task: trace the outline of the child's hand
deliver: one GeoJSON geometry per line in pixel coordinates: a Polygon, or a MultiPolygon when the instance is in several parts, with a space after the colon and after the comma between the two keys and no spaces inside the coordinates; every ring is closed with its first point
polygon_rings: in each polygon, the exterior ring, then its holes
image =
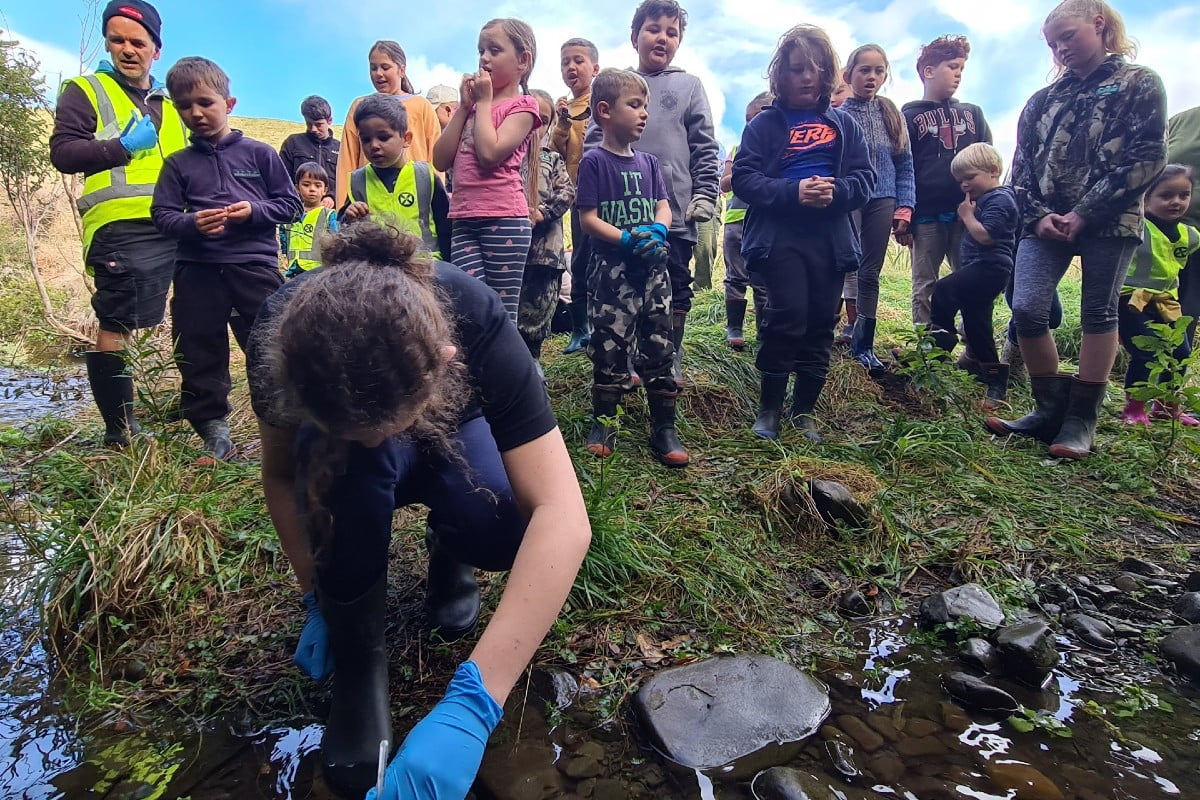
{"type": "Polygon", "coordinates": [[[1067,241],[1065,229],[1065,218],[1061,215],[1050,213],[1038,220],[1034,228],[1034,233],[1037,238],[1054,241],[1067,241]]]}
{"type": "Polygon", "coordinates": [[[224,231],[225,224],[227,219],[227,209],[223,208],[207,209],[196,212],[194,216],[196,227],[202,235],[212,237],[221,235],[224,231]]]}
{"type": "Polygon", "coordinates": [[[912,246],[914,242],[914,237],[912,233],[904,232],[902,234],[898,229],[895,233],[896,242],[901,246],[907,248],[912,246]]]}
{"type": "Polygon", "coordinates": [[[908,235],[910,225],[909,221],[902,219],[894,219],[892,225],[894,234],[899,242],[901,237],[908,235]]]}
{"type": "Polygon", "coordinates": [[[474,105],[473,89],[475,78],[475,74],[464,74],[460,83],[460,88],[459,92],[460,98],[460,108],[468,110],[474,105]]]}
{"type": "Polygon", "coordinates": [[[831,204],[833,199],[833,186],[832,179],[814,176],[801,181],[799,185],[799,201],[801,205],[816,208],[824,208],[831,204]]]}
{"type": "Polygon", "coordinates": [[[234,223],[244,223],[250,220],[252,213],[252,205],[247,201],[240,201],[225,208],[227,222],[234,223]]]}
{"type": "Polygon", "coordinates": [[[545,221],[544,215],[539,208],[530,209],[529,218],[532,225],[537,226],[545,221]]]}
{"type": "Polygon", "coordinates": [[[490,72],[481,69],[474,77],[471,87],[471,95],[475,103],[488,102],[492,100],[493,94],[493,90],[490,72]]]}
{"type": "Polygon", "coordinates": [[[365,218],[370,215],[370,210],[368,204],[362,201],[358,201],[350,204],[345,211],[344,214],[347,220],[356,220],[365,218]]]}
{"type": "Polygon", "coordinates": [[[1086,226],[1088,222],[1073,210],[1060,218],[1059,228],[1065,236],[1065,241],[1074,242],[1086,226]]]}
{"type": "Polygon", "coordinates": [[[958,218],[965,220],[975,216],[976,203],[970,198],[969,194],[964,194],[964,199],[959,205],[957,209],[958,218]]]}
{"type": "Polygon", "coordinates": [[[569,102],[565,96],[558,99],[556,103],[556,113],[559,124],[569,125],[571,121],[570,119],[569,102]]]}
{"type": "Polygon", "coordinates": [[[326,196],[321,201],[323,206],[327,209],[333,210],[335,207],[335,201],[333,197],[326,196]]]}

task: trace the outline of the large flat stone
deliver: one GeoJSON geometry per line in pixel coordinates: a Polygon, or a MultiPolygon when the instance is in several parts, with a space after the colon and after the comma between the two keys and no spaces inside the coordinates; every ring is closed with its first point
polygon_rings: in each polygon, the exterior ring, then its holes
{"type": "Polygon", "coordinates": [[[969,583],[929,596],[922,604],[920,611],[921,622],[930,627],[962,619],[969,619],[987,627],[995,627],[1004,624],[1004,615],[998,603],[987,590],[977,584],[969,583]]]}
{"type": "Polygon", "coordinates": [[[699,769],[725,781],[748,778],[760,770],[787,762],[798,753],[804,739],[816,732],[831,710],[828,689],[820,681],[780,660],[763,655],[749,654],[713,659],[661,671],[649,678],[636,695],[634,705],[642,722],[666,758],[687,770],[699,769]]]}
{"type": "Polygon", "coordinates": [[[1195,624],[1174,630],[1162,639],[1160,643],[1160,648],[1163,654],[1176,665],[1180,672],[1189,675],[1196,680],[1200,680],[1200,624],[1195,624]]]}

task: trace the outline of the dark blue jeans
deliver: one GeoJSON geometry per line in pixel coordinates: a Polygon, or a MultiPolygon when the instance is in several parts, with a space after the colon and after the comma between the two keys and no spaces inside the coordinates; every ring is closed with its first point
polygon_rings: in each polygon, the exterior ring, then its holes
{"type": "MultiPolygon", "coordinates": [[[[481,417],[464,422],[452,439],[465,463],[459,463],[405,437],[394,437],[374,449],[351,443],[345,473],[335,481],[324,504],[333,516],[333,537],[317,563],[317,582],[322,591],[340,602],[354,599],[386,573],[394,509],[416,503],[429,506],[428,525],[438,533],[439,546],[445,546],[457,560],[487,571],[510,570],[529,521],[518,507],[488,423],[481,417]]],[[[299,431],[297,450],[303,462],[304,446],[320,433],[306,426],[299,431]]]]}

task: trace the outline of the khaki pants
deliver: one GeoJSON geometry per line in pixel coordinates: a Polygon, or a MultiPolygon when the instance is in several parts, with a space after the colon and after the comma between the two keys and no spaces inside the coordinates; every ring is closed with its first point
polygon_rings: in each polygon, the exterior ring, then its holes
{"type": "Polygon", "coordinates": [[[914,325],[930,323],[930,302],[934,286],[938,279],[943,261],[948,260],[952,271],[956,271],[960,264],[960,248],[965,227],[956,219],[952,222],[936,222],[916,224],[912,226],[914,241],[911,263],[912,293],[912,316],[914,325]]]}

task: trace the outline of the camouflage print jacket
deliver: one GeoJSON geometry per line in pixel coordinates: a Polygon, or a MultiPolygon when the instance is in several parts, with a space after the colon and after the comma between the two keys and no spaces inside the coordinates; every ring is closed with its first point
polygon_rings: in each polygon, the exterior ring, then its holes
{"type": "Polygon", "coordinates": [[[538,191],[539,197],[538,208],[545,219],[533,228],[527,264],[532,265],[552,266],[561,271],[567,266],[564,250],[563,217],[573,204],[577,192],[561,155],[544,143],[540,150],[538,191]]]}
{"type": "Polygon", "coordinates": [[[1143,229],[1142,196],[1165,165],[1166,95],[1159,76],[1147,67],[1130,64],[1117,55],[1108,57],[1092,74],[1082,80],[1069,70],[1047,87],[1034,94],[1023,110],[1018,124],[1017,147],[1012,169],[1012,183],[1021,205],[1023,230],[1030,236],[1037,221],[1049,213],[1065,214],[1074,211],[1086,220],[1085,235],[1098,238],[1141,237],[1143,229]]]}

